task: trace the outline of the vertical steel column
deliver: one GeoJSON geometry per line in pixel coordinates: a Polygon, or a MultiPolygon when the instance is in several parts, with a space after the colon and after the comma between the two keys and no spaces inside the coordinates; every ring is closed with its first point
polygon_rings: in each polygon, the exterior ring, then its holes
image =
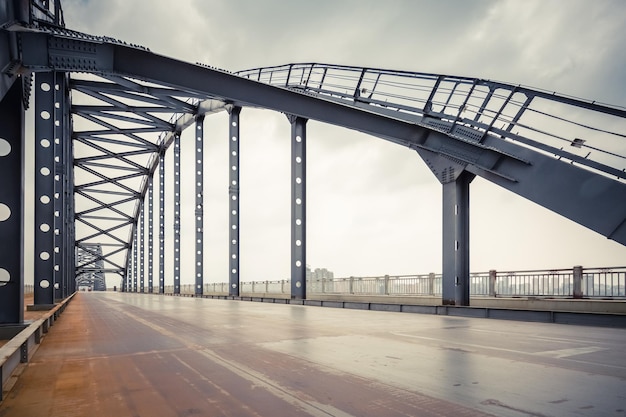
{"type": "MultiPolygon", "coordinates": [[[[148,192],[148,293],[153,293],[154,253],[154,180],[152,176],[149,177],[148,192]]],[[[141,292],[144,292],[142,284],[142,288],[141,292]]]]}
{"type": "Polygon", "coordinates": [[[469,266],[469,188],[474,175],[464,171],[456,180],[443,184],[443,284],[442,303],[448,305],[468,306],[470,301],[469,294],[470,285],[469,280],[470,271],[469,266]]]}
{"type": "MultiPolygon", "coordinates": [[[[130,252],[130,247],[129,249],[129,253],[127,258],[126,269],[124,275],[122,275],[122,279],[121,284],[122,284],[121,291],[122,291],[126,290],[127,284],[132,278],[136,265],[134,264],[133,253],[130,252]]],[[[134,240],[134,235],[133,238],[134,240]]]]}
{"type": "Polygon", "coordinates": [[[180,194],[181,190],[180,183],[180,134],[176,133],[174,140],[174,294],[180,294],[180,194]]]}
{"type": "Polygon", "coordinates": [[[0,259],[0,324],[19,324],[23,322],[24,307],[23,303],[24,275],[24,171],[25,167],[24,158],[24,123],[23,90],[22,81],[17,79],[6,94],[0,101],[0,116],[3,120],[0,124],[0,178],[4,178],[0,191],[0,259]]]}
{"type": "Polygon", "coordinates": [[[165,264],[165,220],[165,152],[164,150],[160,153],[159,170],[159,244],[159,294],[163,294],[165,289],[164,285],[165,274],[164,276],[165,264]]]}
{"type": "Polygon", "coordinates": [[[139,264],[138,263],[138,256],[139,234],[139,230],[141,218],[141,216],[135,228],[134,236],[133,249],[133,272],[132,277],[129,277],[126,290],[130,293],[131,287],[131,282],[137,282],[139,264]]]}
{"type": "Polygon", "coordinates": [[[196,119],[196,147],[195,158],[196,162],[195,167],[195,188],[196,192],[195,203],[195,250],[195,295],[203,295],[203,164],[204,160],[203,153],[203,143],[204,131],[203,126],[204,116],[198,116],[196,119]]]}
{"type": "Polygon", "coordinates": [[[65,98],[65,115],[63,118],[65,125],[64,129],[65,175],[64,187],[65,199],[65,243],[66,247],[65,254],[65,270],[64,274],[66,283],[66,289],[65,296],[69,296],[74,292],[72,283],[75,282],[75,265],[73,261],[75,250],[74,215],[74,206],[75,208],[73,182],[74,170],[72,128],[71,107],[71,100],[68,77],[65,74],[66,79],[65,98]]]}
{"type": "MultiPolygon", "coordinates": [[[[145,261],[145,200],[141,202],[141,210],[139,224],[139,240],[140,244],[139,251],[139,278],[140,292],[144,293],[145,261]]],[[[133,284],[133,292],[137,292],[137,280],[135,280],[133,284]]]]}
{"type": "Polygon", "coordinates": [[[54,153],[56,112],[55,105],[56,78],[54,72],[37,73],[35,85],[35,181],[34,212],[35,216],[34,241],[34,304],[42,308],[51,307],[54,303],[54,269],[55,225],[54,195],[55,177],[55,166],[54,153]]]}
{"type": "Polygon", "coordinates": [[[68,185],[67,181],[68,171],[67,167],[71,165],[67,150],[71,137],[69,129],[69,98],[66,73],[54,72],[54,100],[54,120],[55,130],[53,150],[54,154],[54,250],[53,258],[54,270],[54,300],[66,298],[67,294],[67,281],[66,276],[68,269],[66,263],[67,253],[71,248],[67,238],[69,233],[68,222],[68,196],[66,192],[68,185]]]}
{"type": "Polygon", "coordinates": [[[291,127],[292,155],[291,166],[291,195],[292,199],[291,234],[291,299],[306,299],[306,126],[307,120],[296,116],[289,116],[291,127]]]}
{"type": "Polygon", "coordinates": [[[229,116],[230,144],[229,148],[230,154],[230,172],[229,176],[230,182],[229,188],[230,206],[230,266],[229,295],[237,298],[240,294],[240,276],[239,259],[240,249],[239,240],[240,212],[239,194],[240,190],[239,185],[240,174],[239,173],[240,164],[239,151],[240,129],[239,124],[241,107],[234,107],[229,110],[230,118],[229,116]]]}

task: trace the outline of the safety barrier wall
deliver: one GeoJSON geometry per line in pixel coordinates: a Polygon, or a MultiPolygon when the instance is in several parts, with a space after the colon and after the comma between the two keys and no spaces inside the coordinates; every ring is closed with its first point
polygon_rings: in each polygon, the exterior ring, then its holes
{"type": "MultiPolygon", "coordinates": [[[[499,297],[521,297],[604,298],[615,299],[626,298],[626,267],[584,268],[577,266],[571,269],[506,271],[494,271],[472,273],[470,277],[470,294],[476,296],[499,297]]],[[[310,294],[339,294],[409,296],[441,296],[442,275],[431,273],[419,275],[395,275],[317,279],[308,279],[306,291],[310,294]]],[[[240,293],[290,295],[290,280],[269,280],[241,282],[240,293]]],[[[228,283],[204,284],[204,294],[228,294],[228,283]]],[[[194,285],[181,285],[181,294],[194,294],[194,285]]],[[[173,293],[173,286],[165,286],[165,293],[173,293]]]]}

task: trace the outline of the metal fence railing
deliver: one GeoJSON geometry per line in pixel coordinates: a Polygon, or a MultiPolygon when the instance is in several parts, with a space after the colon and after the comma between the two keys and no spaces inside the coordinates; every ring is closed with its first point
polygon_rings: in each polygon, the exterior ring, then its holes
{"type": "MultiPolygon", "coordinates": [[[[474,296],[495,297],[546,297],[626,299],[626,267],[584,268],[578,266],[568,269],[509,271],[494,271],[471,273],[470,278],[470,294],[474,296]]],[[[318,294],[398,296],[440,296],[442,292],[442,274],[431,273],[418,275],[392,275],[365,277],[354,277],[319,279],[307,280],[307,293],[311,295],[318,294]]],[[[289,296],[291,291],[290,280],[274,280],[270,281],[249,281],[240,283],[240,294],[272,294],[289,296]]],[[[203,294],[228,295],[229,283],[204,283],[203,294]]],[[[181,285],[180,294],[192,294],[196,293],[194,285],[181,285]]],[[[165,293],[174,293],[174,286],[165,286],[165,293]]],[[[149,292],[146,287],[143,292],[149,292]]]]}

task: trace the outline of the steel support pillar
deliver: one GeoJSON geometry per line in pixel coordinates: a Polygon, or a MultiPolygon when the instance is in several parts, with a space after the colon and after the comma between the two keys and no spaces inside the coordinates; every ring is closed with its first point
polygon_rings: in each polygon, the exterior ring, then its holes
{"type": "Polygon", "coordinates": [[[164,150],[160,153],[159,170],[159,290],[159,294],[163,294],[165,289],[165,273],[164,275],[165,267],[165,152],[164,150]]]}
{"type": "MultiPolygon", "coordinates": [[[[132,258],[133,253],[129,247],[128,255],[126,261],[126,268],[124,273],[122,276],[120,291],[125,291],[127,287],[127,284],[132,277],[135,266],[133,262],[133,256],[132,258]]],[[[135,239],[135,235],[133,233],[133,240],[135,239]]],[[[133,246],[134,249],[134,243],[133,246]]]]}
{"type": "Polygon", "coordinates": [[[239,196],[240,160],[239,154],[240,144],[240,117],[241,107],[233,107],[229,112],[229,134],[230,168],[229,175],[230,183],[229,187],[230,229],[230,268],[229,295],[237,297],[240,295],[240,273],[239,262],[240,246],[239,242],[240,210],[239,196]]]}
{"type": "Polygon", "coordinates": [[[289,120],[291,124],[291,141],[292,145],[291,174],[291,275],[291,299],[306,299],[306,127],[307,119],[293,116],[289,116],[289,120]]]}
{"type": "Polygon", "coordinates": [[[34,213],[36,226],[34,230],[34,302],[38,309],[53,306],[55,301],[54,286],[54,264],[55,242],[55,184],[56,168],[54,151],[56,134],[55,123],[58,118],[55,106],[58,96],[56,74],[52,72],[37,73],[35,80],[35,135],[34,158],[35,162],[34,199],[34,213]]]}
{"type": "Polygon", "coordinates": [[[55,92],[54,115],[55,133],[53,146],[54,150],[54,260],[54,300],[61,300],[68,296],[68,277],[70,270],[67,254],[73,250],[74,245],[70,236],[70,222],[74,222],[70,212],[73,201],[72,196],[67,192],[70,187],[68,177],[73,174],[73,169],[71,147],[71,138],[69,90],[66,73],[56,72],[54,76],[55,80],[54,88],[55,92]]]}
{"type": "Polygon", "coordinates": [[[24,155],[24,114],[22,81],[18,78],[0,100],[0,178],[4,179],[0,191],[0,259],[0,325],[13,324],[19,324],[23,323],[24,307],[23,303],[24,271],[24,171],[25,166],[24,155]]]}
{"type": "MultiPolygon", "coordinates": [[[[141,210],[139,224],[139,245],[140,243],[139,252],[139,282],[140,292],[144,293],[145,267],[145,199],[141,204],[141,210]]],[[[136,278],[133,284],[133,293],[138,291],[136,278]]]]}
{"type": "Polygon", "coordinates": [[[176,133],[174,140],[174,221],[173,226],[174,230],[174,294],[180,294],[180,236],[180,195],[181,191],[180,176],[180,134],[176,133]]]}
{"type": "MultiPolygon", "coordinates": [[[[148,263],[148,293],[153,293],[154,263],[154,180],[152,176],[149,177],[148,194],[148,263]]],[[[143,284],[140,292],[144,292],[143,284]]]]}
{"type": "Polygon", "coordinates": [[[203,295],[203,164],[204,160],[203,153],[203,144],[204,130],[203,128],[204,116],[200,116],[196,118],[196,125],[195,158],[196,162],[195,167],[195,223],[195,295],[203,295]]]}
{"type": "Polygon", "coordinates": [[[133,247],[133,264],[132,277],[128,277],[126,289],[130,293],[132,286],[132,282],[137,282],[139,264],[138,263],[138,257],[139,235],[139,231],[140,223],[142,219],[140,214],[139,219],[135,227],[133,247]]]}
{"type": "Polygon", "coordinates": [[[470,273],[469,262],[469,198],[470,184],[475,176],[465,171],[452,182],[443,183],[443,276],[442,301],[444,305],[453,305],[468,306],[470,302],[469,292],[470,286],[469,277],[470,273]]]}

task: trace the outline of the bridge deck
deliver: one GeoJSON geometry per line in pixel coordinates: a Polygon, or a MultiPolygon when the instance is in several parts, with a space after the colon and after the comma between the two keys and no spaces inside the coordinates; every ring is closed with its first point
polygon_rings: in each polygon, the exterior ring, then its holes
{"type": "Polygon", "coordinates": [[[0,404],[0,416],[150,416],[232,415],[243,416],[311,415],[318,416],[419,416],[622,415],[626,412],[626,330],[576,326],[324,308],[317,307],[117,293],[79,293],[55,325],[5,401],[0,404]]]}

